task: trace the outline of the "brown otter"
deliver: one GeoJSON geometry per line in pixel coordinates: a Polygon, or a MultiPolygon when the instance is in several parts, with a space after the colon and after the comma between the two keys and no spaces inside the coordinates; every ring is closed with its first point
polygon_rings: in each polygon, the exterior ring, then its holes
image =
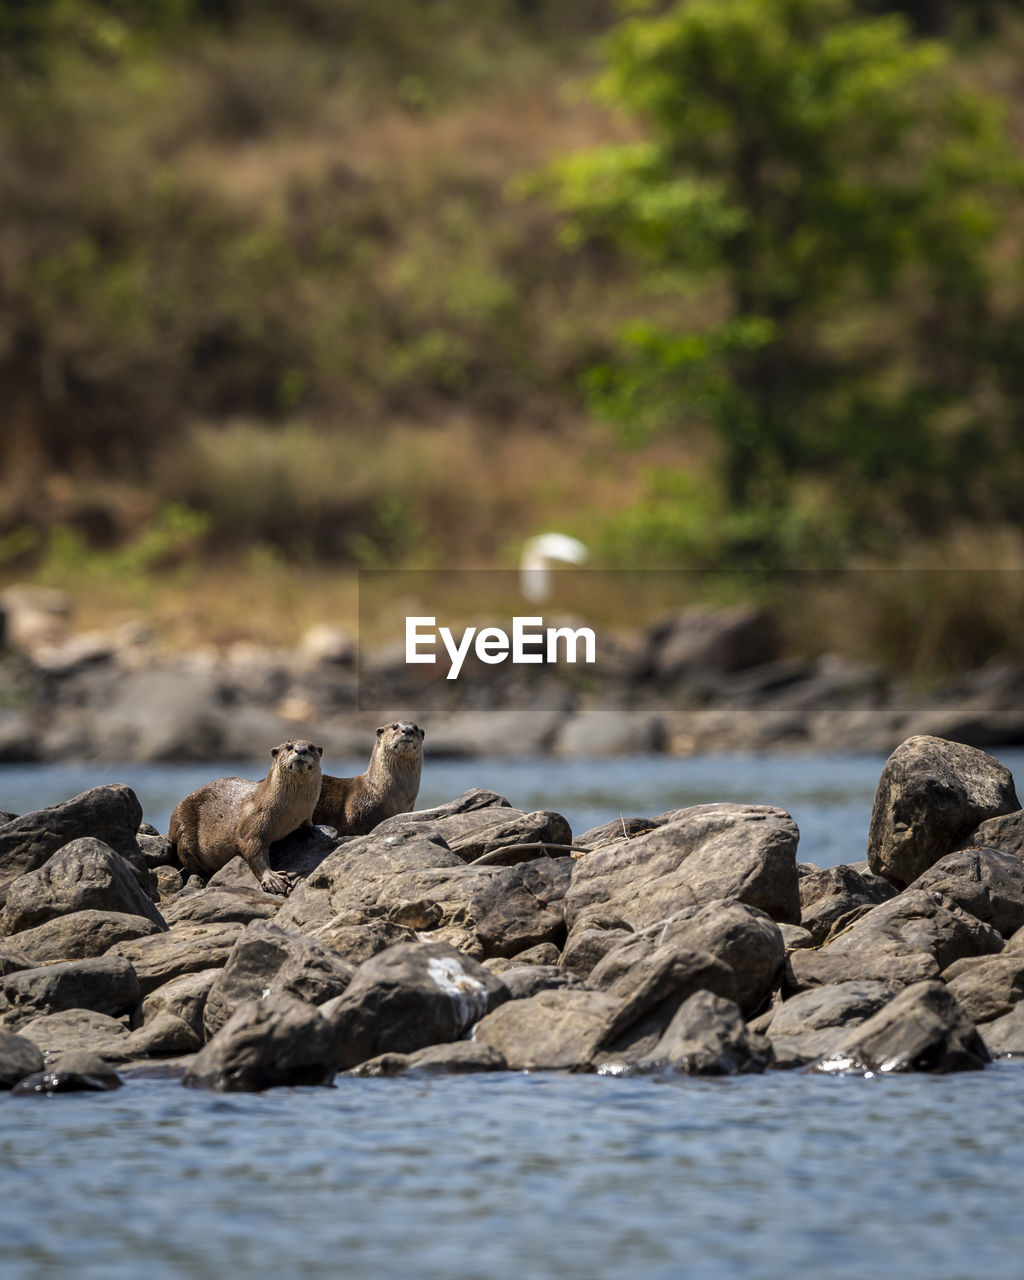
{"type": "Polygon", "coordinates": [[[302,826],[309,826],[320,793],[322,748],[307,741],[289,741],[272,749],[273,762],[265,778],[259,782],[238,777],[228,777],[209,782],[186,796],[172,812],[168,833],[187,874],[198,874],[205,879],[241,854],[266,892],[286,895],[291,885],[287,875],[270,869],[268,858],[270,844],[302,826]]]}
{"type": "Polygon", "coordinates": [[[352,778],[339,778],[324,774],[320,797],[313,814],[313,823],[335,827],[340,835],[365,835],[381,821],[396,814],[409,812],[415,803],[421,777],[424,731],[414,723],[406,721],[379,727],[366,773],[352,778]]]}

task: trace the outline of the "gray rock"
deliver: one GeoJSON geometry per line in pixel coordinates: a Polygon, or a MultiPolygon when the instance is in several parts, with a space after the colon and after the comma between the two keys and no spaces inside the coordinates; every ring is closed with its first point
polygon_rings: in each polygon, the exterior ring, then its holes
{"type": "Polygon", "coordinates": [[[17,878],[38,868],[63,846],[78,838],[91,837],[102,841],[127,860],[142,859],[135,836],[142,818],[142,809],[133,791],[122,783],[91,789],[60,804],[26,814],[0,827],[0,905],[5,901],[8,885],[17,878]]]}
{"type": "Polygon", "coordinates": [[[487,963],[496,972],[502,972],[505,968],[524,966],[530,966],[553,967],[558,965],[561,954],[560,950],[552,943],[544,943],[519,953],[513,958],[497,958],[487,963]]]}
{"type": "Polygon", "coordinates": [[[110,1061],[121,1061],[127,1056],[122,1047],[129,1038],[128,1029],[122,1021],[109,1015],[82,1009],[75,1008],[34,1018],[20,1027],[20,1034],[38,1047],[47,1064],[65,1052],[78,1051],[91,1053],[110,1061]]]}
{"type": "Polygon", "coordinates": [[[785,811],[765,806],[723,803],[702,805],[676,812],[673,818],[646,835],[594,850],[574,861],[571,885],[565,899],[565,920],[570,929],[581,914],[599,907],[621,916],[633,929],[640,929],[685,908],[729,896],[765,911],[779,922],[800,923],[800,906],[795,854],[798,838],[797,826],[785,811]]]}
{"type": "Polygon", "coordinates": [[[554,740],[553,749],[556,755],[589,758],[658,753],[665,747],[665,728],[661,717],[655,713],[644,711],[629,711],[607,708],[595,708],[578,712],[562,723],[554,740]]]}
{"type": "Polygon", "coordinates": [[[146,763],[207,760],[220,756],[225,735],[226,711],[223,704],[221,681],[217,674],[192,662],[175,667],[166,664],[133,672],[121,672],[109,698],[90,707],[94,757],[111,760],[128,758],[146,763]]]}
{"type": "MultiPolygon", "coordinates": [[[[418,941],[415,930],[381,917],[371,918],[342,915],[312,931],[309,935],[335,952],[352,965],[358,965],[391,946],[418,941]]],[[[438,923],[441,914],[439,908],[438,923]]]]}
{"type": "Polygon", "coordinates": [[[142,915],[98,910],[82,910],[48,920],[44,923],[18,933],[16,939],[18,947],[37,966],[55,961],[81,959],[103,955],[118,942],[152,936],[166,930],[142,915]]]}
{"type": "Polygon", "coordinates": [[[942,977],[968,1016],[976,1024],[988,1022],[1005,1015],[1024,997],[1024,954],[1005,954],[965,959],[956,962],[943,972],[942,977]]]}
{"type": "Polygon", "coordinates": [[[588,985],[605,991],[637,961],[664,946],[676,944],[709,953],[732,968],[737,984],[736,998],[746,1016],[753,1016],[770,995],[785,961],[785,949],[778,925],[763,912],[732,899],[687,908],[637,933],[608,953],[587,976],[588,985]]]}
{"type": "Polygon", "coordinates": [[[150,937],[117,943],[108,954],[129,960],[137,973],[141,994],[145,996],[159,987],[186,974],[224,965],[232,948],[244,930],[244,926],[235,922],[202,925],[183,922],[167,932],[150,937]]]}
{"type": "MultiPolygon", "coordinates": [[[[772,1054],[768,1042],[748,1029],[738,1006],[734,1001],[707,990],[699,990],[683,1003],[653,1049],[636,1064],[636,1070],[644,1074],[674,1072],[692,1075],[730,1075],[762,1072],[771,1064],[772,1054]]],[[[617,1064],[598,1068],[615,1071],[617,1064]]]]}
{"type": "Polygon", "coordinates": [[[42,1055],[38,1048],[32,1041],[0,1027],[0,1090],[10,1090],[22,1079],[42,1071],[44,1064],[42,1055]]]}
{"type": "Polygon", "coordinates": [[[220,1091],[258,1091],[279,1086],[328,1085],[335,1074],[335,1044],[333,1029],[317,1008],[289,996],[280,995],[272,999],[246,1002],[237,1008],[230,1019],[194,1058],[182,1081],[186,1086],[208,1088],[220,1091]]]}
{"type": "Polygon", "coordinates": [[[942,1073],[982,1069],[991,1059],[980,1035],[951,992],[940,981],[926,981],[909,986],[894,997],[876,1014],[841,1038],[824,1057],[808,1069],[826,1073],[883,1073],[916,1071],[942,1073]]]}
{"type": "Polygon", "coordinates": [[[446,838],[446,831],[453,834],[475,829],[473,820],[465,828],[457,822],[449,823],[450,819],[457,819],[459,815],[472,814],[480,810],[497,808],[511,809],[510,801],[494,792],[479,788],[471,788],[453,800],[425,810],[417,810],[393,816],[378,825],[374,830],[374,835],[388,835],[407,828],[420,830],[426,825],[433,827],[440,822],[440,834],[446,838]]]}
{"type": "Polygon", "coordinates": [[[131,1011],[140,999],[139,982],[132,965],[121,957],[103,956],[60,963],[17,972],[0,978],[0,1015],[8,1026],[16,1026],[40,1015],[70,1009],[86,1009],[115,1016],[131,1011]]]}
{"type": "Polygon", "coordinates": [[[14,945],[5,943],[0,946],[0,976],[15,972],[24,969],[36,967],[37,963],[14,945]]]}
{"type": "Polygon", "coordinates": [[[432,944],[396,945],[359,966],[346,992],[321,1008],[335,1030],[339,1068],[344,1070],[383,1053],[411,1053],[426,1046],[460,1039],[471,1026],[510,996],[503,982],[469,957],[446,945],[432,944]]]}
{"type": "Polygon", "coordinates": [[[944,855],[908,887],[940,892],[979,919],[990,925],[1005,937],[1009,937],[1024,925],[1024,863],[1012,854],[992,848],[969,848],[944,855]]]}
{"type": "Polygon", "coordinates": [[[810,931],[801,926],[789,924],[779,924],[779,928],[786,952],[796,949],[814,947],[814,939],[810,931]]]}
{"type": "Polygon", "coordinates": [[[775,1066],[781,1069],[791,1069],[815,1061],[828,1053],[850,1028],[860,1025],[877,1012],[892,998],[899,988],[883,982],[852,981],[805,991],[784,1002],[774,1012],[766,1033],[774,1051],[775,1066]]]}
{"type": "Polygon", "coordinates": [[[710,610],[702,606],[694,606],[662,620],[649,629],[645,653],[640,663],[639,676],[660,682],[691,681],[710,672],[719,673],[736,672],[771,662],[778,653],[778,632],[773,618],[764,610],[743,605],[721,610],[710,610]]]}
{"type": "Polygon", "coordinates": [[[634,931],[619,917],[612,916],[601,918],[588,914],[575,922],[567,937],[559,962],[562,967],[584,979],[608,953],[629,940],[634,931]]]}
{"type": "Polygon", "coordinates": [[[594,827],[575,837],[574,842],[577,846],[592,849],[611,842],[621,842],[639,834],[644,834],[662,824],[658,819],[642,817],[620,817],[594,827]]]}
{"type": "Polygon", "coordinates": [[[508,802],[490,792],[469,792],[457,801],[437,809],[396,815],[379,824],[372,833],[377,839],[401,832],[416,831],[428,838],[439,840],[468,863],[486,854],[493,854],[503,848],[526,843],[548,842],[555,845],[569,845],[572,841],[572,830],[565,818],[552,811],[525,812],[511,807],[508,802]],[[486,805],[475,802],[485,796],[501,802],[486,805]]]}
{"type": "Polygon", "coordinates": [[[272,999],[282,993],[316,1006],[341,995],[351,983],[355,968],[326,946],[304,935],[284,930],[262,919],[251,922],[237,940],[223,969],[210,989],[204,1011],[205,1036],[208,1040],[226,1023],[237,1007],[249,1000],[272,999]]]}
{"type": "Polygon", "coordinates": [[[126,1059],[174,1057],[196,1053],[201,1047],[204,1040],[184,1019],[163,1011],[126,1036],[121,1047],[126,1059]]]}
{"type": "Polygon", "coordinates": [[[159,867],[167,866],[180,870],[181,865],[174,846],[167,837],[156,832],[144,831],[140,830],[136,837],[137,842],[143,858],[146,864],[150,869],[156,871],[159,867]]]}
{"type": "MultiPolygon", "coordinates": [[[[501,980],[507,988],[512,999],[524,999],[534,995],[543,990],[570,988],[579,988],[584,985],[581,979],[570,971],[560,967],[536,965],[517,965],[513,962],[506,962],[511,966],[498,970],[501,980]]],[[[489,968],[492,962],[487,962],[485,966],[489,968]]]]}
{"type": "Polygon", "coordinates": [[[900,889],[912,883],[939,859],[962,844],[966,836],[985,820],[1020,809],[1011,773],[991,756],[973,747],[920,734],[904,741],[886,761],[876,790],[868,838],[867,857],[872,870],[900,889]]]}
{"type": "Polygon", "coordinates": [[[466,1041],[429,1046],[410,1054],[385,1053],[360,1064],[346,1074],[362,1077],[390,1077],[407,1074],[428,1075],[464,1074],[507,1070],[507,1065],[501,1054],[490,1046],[466,1041]]]}
{"type": "Polygon", "coordinates": [[[995,848],[1024,860],[1024,810],[1018,810],[985,820],[963,839],[961,847],[982,847],[995,848]]]}
{"type": "Polygon", "coordinates": [[[867,905],[876,905],[894,896],[896,891],[879,877],[873,876],[868,880],[846,864],[833,867],[814,870],[800,877],[799,888],[801,904],[801,925],[808,930],[816,947],[825,941],[833,925],[859,907],[867,905]]]}
{"type": "Polygon", "coordinates": [[[798,950],[788,956],[786,986],[790,992],[847,981],[881,981],[903,986],[938,977],[939,973],[957,960],[967,956],[994,954],[1002,950],[1003,940],[997,932],[936,891],[906,890],[895,898],[870,909],[866,915],[818,951],[798,950]]]}
{"type": "Polygon", "coordinates": [[[608,993],[576,988],[542,991],[528,998],[511,1001],[492,1011],[478,1023],[473,1033],[473,1042],[497,1050],[507,1062],[509,1069],[517,1071],[562,1070],[588,1070],[607,1033],[609,1022],[618,1011],[622,1001],[608,993]]]}
{"type": "Polygon", "coordinates": [[[156,901],[163,905],[182,891],[185,883],[181,872],[171,866],[159,866],[153,870],[157,886],[156,901]]]}
{"type": "Polygon", "coordinates": [[[44,1094],[49,1095],[68,1092],[97,1091],[111,1091],[120,1087],[122,1082],[116,1071],[102,1058],[88,1052],[73,1051],[60,1055],[46,1070],[22,1080],[11,1092],[16,1095],[44,1094]]]}
{"type": "Polygon", "coordinates": [[[6,904],[0,918],[0,932],[14,934],[59,916],[87,910],[139,915],[164,929],[165,923],[158,909],[139,885],[129,865],[111,848],[98,839],[86,837],[72,841],[47,860],[43,866],[16,879],[7,885],[6,904]]]}
{"type": "MultiPolygon", "coordinates": [[[[332,828],[318,826],[297,830],[269,846],[268,860],[272,869],[286,873],[297,879],[304,879],[344,842],[337,837],[332,828]]],[[[207,888],[222,888],[259,890],[259,882],[246,862],[239,856],[230,860],[207,881],[207,888]]]]}
{"type": "Polygon", "coordinates": [[[277,914],[283,900],[279,895],[266,894],[255,888],[208,887],[199,892],[182,896],[161,908],[167,925],[175,925],[183,921],[199,924],[235,922],[245,925],[256,919],[270,920],[277,914]]]}
{"type": "Polygon", "coordinates": [[[987,1048],[992,1057],[1024,1057],[1024,1002],[1017,1002],[1009,1012],[998,1018],[983,1025],[979,1030],[987,1048]]]}
{"type": "Polygon", "coordinates": [[[157,988],[145,997],[141,1005],[140,1014],[143,1025],[163,1016],[170,1016],[184,1021],[201,1041],[205,1038],[204,1019],[205,1007],[209,992],[222,971],[217,967],[183,975],[157,988]]]}
{"type": "Polygon", "coordinates": [[[425,744],[425,753],[429,759],[518,756],[538,756],[547,752],[563,718],[560,710],[540,708],[518,709],[497,708],[484,711],[467,710],[448,717],[439,725],[431,728],[429,738],[425,744]]]}

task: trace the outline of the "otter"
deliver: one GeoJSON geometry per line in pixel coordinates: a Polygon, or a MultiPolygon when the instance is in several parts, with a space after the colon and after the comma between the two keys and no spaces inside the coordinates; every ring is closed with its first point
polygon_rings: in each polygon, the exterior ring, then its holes
{"type": "Polygon", "coordinates": [[[320,797],[313,814],[313,823],[335,827],[339,835],[364,835],[389,816],[411,811],[416,799],[421,776],[424,730],[412,722],[405,721],[379,727],[366,772],[354,778],[339,778],[324,774],[320,797]]]}
{"type": "Polygon", "coordinates": [[[262,782],[229,776],[205,784],[180,801],[171,815],[168,838],[174,845],[186,873],[208,878],[238,854],[243,857],[266,892],[286,896],[292,884],[286,874],[272,870],[267,859],[270,845],[300,827],[309,827],[320,793],[322,748],[307,741],[289,741],[272,748],[273,763],[262,782]]]}

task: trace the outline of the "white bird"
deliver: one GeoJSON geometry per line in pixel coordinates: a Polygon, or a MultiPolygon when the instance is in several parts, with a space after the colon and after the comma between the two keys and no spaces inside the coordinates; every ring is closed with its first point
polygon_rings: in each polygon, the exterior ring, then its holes
{"type": "Polygon", "coordinates": [[[550,532],[532,537],[523,546],[519,566],[521,594],[532,602],[542,602],[549,597],[551,590],[551,569],[563,566],[579,566],[587,561],[589,554],[587,547],[576,539],[562,533],[550,532]]]}

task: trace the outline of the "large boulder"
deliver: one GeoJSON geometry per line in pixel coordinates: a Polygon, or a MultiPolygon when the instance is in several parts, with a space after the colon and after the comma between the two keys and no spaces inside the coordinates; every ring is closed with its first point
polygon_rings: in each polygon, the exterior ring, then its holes
{"type": "Polygon", "coordinates": [[[227,1021],[236,1008],[247,1000],[271,998],[284,993],[316,1006],[343,994],[356,969],[326,946],[301,934],[284,930],[267,921],[254,920],[236,942],[224,967],[210,989],[205,1003],[204,1024],[206,1038],[212,1037],[227,1021]]]}
{"type": "Polygon", "coordinates": [[[686,908],[729,896],[766,912],[775,920],[792,923],[800,922],[800,900],[795,856],[799,833],[795,823],[784,810],[758,805],[716,803],[679,810],[653,830],[624,841],[595,848],[574,862],[571,885],[565,899],[566,924],[571,928],[577,919],[596,907],[617,914],[633,929],[641,929],[686,908]]]}
{"type": "Polygon", "coordinates": [[[258,1091],[282,1085],[327,1085],[335,1074],[335,1042],[332,1027],[315,1007],[293,997],[281,994],[272,999],[245,1002],[237,1008],[230,1019],[194,1058],[183,1080],[185,1086],[227,1091],[258,1091]]]}
{"type": "Polygon", "coordinates": [[[708,990],[700,990],[682,1004],[661,1037],[648,1054],[639,1060],[636,1069],[643,1073],[675,1072],[693,1075],[729,1075],[763,1072],[772,1060],[771,1047],[764,1038],[750,1031],[737,1004],[731,1000],[708,990]]]}
{"type": "Polygon", "coordinates": [[[411,1053],[428,1045],[458,1040],[479,1020],[510,997],[501,979],[467,956],[442,943],[397,945],[361,964],[344,994],[322,1005],[322,1011],[335,1030],[338,1067],[343,1070],[384,1053],[411,1053]]]}
{"type": "Polygon", "coordinates": [[[225,965],[233,947],[246,927],[236,922],[201,925],[185,922],[162,934],[117,943],[108,954],[129,960],[137,973],[142,995],[146,995],[163,985],[183,975],[225,965]]]}
{"type": "Polygon", "coordinates": [[[84,837],[72,841],[51,857],[43,866],[20,877],[8,885],[4,910],[0,916],[0,933],[14,934],[54,918],[85,910],[140,915],[161,928],[166,927],[161,913],[140,886],[130,867],[121,856],[98,838],[84,837]]]}
{"type": "Polygon", "coordinates": [[[19,877],[38,868],[63,846],[78,838],[91,837],[102,841],[135,866],[137,861],[148,874],[135,836],[142,819],[142,807],[132,789],[122,783],[94,788],[59,804],[20,816],[0,827],[0,905],[5,900],[8,885],[19,877]]]}
{"type": "Polygon", "coordinates": [[[588,1070],[607,1035],[610,1022],[618,1012],[622,1000],[605,992],[565,988],[542,991],[528,998],[509,1002],[491,1012],[478,1023],[473,1032],[473,1043],[485,1045],[501,1054],[510,1069],[519,1071],[558,1070],[588,1070]]]}
{"type": "Polygon", "coordinates": [[[828,1073],[887,1073],[916,1071],[942,1073],[982,1069],[991,1059],[980,1035],[953,995],[941,981],[926,981],[907,987],[870,1018],[843,1037],[810,1070],[828,1073]]]}
{"type": "Polygon", "coordinates": [[[852,1028],[860,1025],[880,1010],[896,993],[898,988],[890,984],[874,981],[850,981],[808,990],[781,1004],[774,1013],[766,1033],[774,1052],[775,1066],[782,1069],[795,1068],[815,1061],[825,1055],[852,1028]]]}
{"type": "Polygon", "coordinates": [[[140,1000],[139,981],[131,964],[120,956],[102,956],[19,971],[0,978],[0,1017],[7,1026],[16,1026],[42,1014],[71,1009],[86,1009],[115,1016],[130,1012],[140,1000]]]}
{"type": "Polygon", "coordinates": [[[0,1090],[10,1090],[21,1080],[43,1070],[44,1062],[39,1048],[29,1040],[8,1030],[0,1028],[0,1090]]]}
{"type": "Polygon", "coordinates": [[[35,966],[57,961],[79,959],[102,955],[119,942],[152,936],[167,931],[143,915],[97,910],[82,910],[54,918],[16,934],[17,944],[24,955],[29,956],[35,966]]]}
{"type": "Polygon", "coordinates": [[[944,855],[912,883],[908,888],[939,892],[1007,938],[1024,926],[1024,863],[1012,854],[993,848],[968,848],[944,855]]]}
{"type": "Polygon", "coordinates": [[[1021,809],[1011,773],[993,757],[976,748],[920,734],[904,741],[887,760],[876,789],[866,851],[870,868],[900,890],[906,887],[946,854],[958,848],[973,829],[986,820],[1021,809]]]}

